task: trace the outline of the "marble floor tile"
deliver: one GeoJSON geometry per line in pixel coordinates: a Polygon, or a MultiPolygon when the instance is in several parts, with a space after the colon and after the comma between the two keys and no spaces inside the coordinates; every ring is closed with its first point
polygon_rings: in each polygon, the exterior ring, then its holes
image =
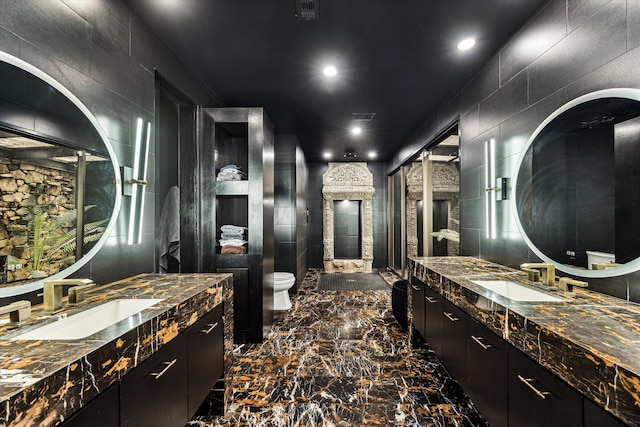
{"type": "Polygon", "coordinates": [[[238,348],[233,368],[234,382],[229,408],[223,417],[197,416],[189,423],[189,427],[244,426],[260,427],[321,426],[462,426],[483,427],[486,423],[455,381],[449,375],[430,348],[412,349],[406,331],[402,330],[393,317],[391,309],[391,288],[387,291],[317,291],[318,271],[310,271],[293,300],[293,309],[279,314],[265,342],[238,348]]]}

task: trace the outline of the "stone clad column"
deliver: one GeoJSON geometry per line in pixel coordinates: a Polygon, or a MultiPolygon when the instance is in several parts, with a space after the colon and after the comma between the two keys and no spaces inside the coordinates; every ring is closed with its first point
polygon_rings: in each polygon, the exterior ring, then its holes
{"type": "Polygon", "coordinates": [[[329,167],[323,176],[323,186],[322,190],[324,202],[323,215],[323,222],[324,266],[325,272],[371,272],[373,261],[373,208],[372,199],[375,192],[373,185],[373,175],[367,168],[366,163],[359,162],[351,163],[329,163],[329,167]],[[362,239],[362,259],[335,259],[334,217],[333,212],[335,200],[362,200],[361,228],[360,233],[362,239]]]}
{"type": "MultiPolygon", "coordinates": [[[[407,236],[407,256],[415,258],[418,254],[418,245],[419,241],[417,227],[418,220],[417,215],[417,201],[422,199],[423,193],[422,164],[419,162],[414,162],[406,177],[407,193],[406,211],[407,219],[407,226],[406,230],[407,236]]],[[[432,206],[429,203],[422,206],[432,206]]]]}
{"type": "Polygon", "coordinates": [[[362,258],[365,264],[364,268],[368,271],[372,271],[372,265],[374,257],[373,252],[374,241],[373,240],[373,215],[372,194],[367,194],[363,200],[362,223],[362,258]]]}
{"type": "Polygon", "coordinates": [[[324,201],[323,218],[323,236],[324,252],[323,259],[325,262],[334,260],[334,231],[333,208],[333,197],[329,194],[324,194],[323,197],[324,201]]]}

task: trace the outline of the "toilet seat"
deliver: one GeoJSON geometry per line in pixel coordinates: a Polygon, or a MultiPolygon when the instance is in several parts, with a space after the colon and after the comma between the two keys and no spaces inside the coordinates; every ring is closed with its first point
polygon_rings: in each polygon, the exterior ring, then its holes
{"type": "Polygon", "coordinates": [[[293,274],[294,273],[284,272],[275,272],[274,275],[274,281],[276,282],[280,282],[292,279],[296,280],[293,274]]]}

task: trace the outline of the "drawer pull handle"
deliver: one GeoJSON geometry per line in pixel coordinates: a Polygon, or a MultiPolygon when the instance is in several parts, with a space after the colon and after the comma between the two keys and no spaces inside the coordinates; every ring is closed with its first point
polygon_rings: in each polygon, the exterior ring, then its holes
{"type": "Polygon", "coordinates": [[[437,303],[437,300],[431,297],[425,297],[425,301],[426,300],[430,303],[432,304],[437,303]]]}
{"type": "Polygon", "coordinates": [[[443,312],[443,313],[450,321],[454,322],[460,320],[460,319],[454,316],[453,313],[443,312]]]}
{"type": "Polygon", "coordinates": [[[411,286],[414,291],[420,291],[420,288],[418,286],[412,285],[411,286]]]}
{"type": "Polygon", "coordinates": [[[529,378],[525,378],[518,374],[518,378],[540,397],[543,399],[546,399],[546,396],[551,394],[551,392],[545,391],[541,391],[534,387],[531,383],[531,381],[535,381],[535,379],[529,378]]]}
{"type": "Polygon", "coordinates": [[[209,328],[207,329],[202,329],[201,332],[207,335],[218,326],[219,322],[216,322],[212,324],[208,324],[209,328]]]}
{"type": "Polygon", "coordinates": [[[493,347],[493,346],[489,344],[485,344],[480,340],[483,340],[483,337],[477,337],[473,335],[471,335],[471,338],[479,345],[485,350],[487,350],[493,347]]]}
{"type": "Polygon", "coordinates": [[[163,362],[164,365],[166,365],[162,371],[155,373],[150,373],[150,375],[155,377],[156,380],[160,378],[163,375],[177,362],[177,358],[169,362],[163,362]]]}

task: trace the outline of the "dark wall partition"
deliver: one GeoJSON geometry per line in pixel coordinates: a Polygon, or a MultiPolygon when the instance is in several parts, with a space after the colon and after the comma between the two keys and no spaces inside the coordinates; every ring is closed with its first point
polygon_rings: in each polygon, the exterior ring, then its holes
{"type": "Polygon", "coordinates": [[[274,172],[275,176],[274,211],[274,270],[278,272],[290,272],[296,276],[296,284],[290,289],[290,293],[295,293],[307,272],[307,232],[308,228],[307,211],[307,167],[305,158],[299,146],[298,138],[294,135],[275,135],[275,157],[274,172]]]}

